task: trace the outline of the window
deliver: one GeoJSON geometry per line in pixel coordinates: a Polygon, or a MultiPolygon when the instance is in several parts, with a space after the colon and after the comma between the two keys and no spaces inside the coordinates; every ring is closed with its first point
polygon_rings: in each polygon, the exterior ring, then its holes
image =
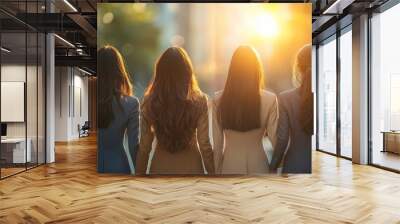
{"type": "Polygon", "coordinates": [[[314,133],[312,137],[312,150],[316,150],[316,110],[316,104],[317,106],[316,99],[317,99],[315,93],[316,95],[316,90],[317,70],[316,72],[317,66],[316,60],[317,56],[316,54],[317,48],[314,44],[312,47],[312,89],[314,101],[313,103],[313,107],[314,115],[313,113],[314,123],[314,133]]]}
{"type": "Polygon", "coordinates": [[[325,43],[319,45],[318,52],[318,122],[318,149],[324,151],[332,153],[336,153],[337,144],[336,137],[336,80],[337,75],[336,70],[336,41],[335,37],[333,37],[325,43]]]}
{"type": "Polygon", "coordinates": [[[352,37],[351,26],[350,29],[345,31],[340,37],[340,145],[340,154],[345,157],[352,158],[352,37]]]}
{"type": "Polygon", "coordinates": [[[381,166],[397,170],[400,170],[400,105],[399,101],[400,91],[400,65],[398,57],[400,50],[400,33],[397,28],[400,20],[400,4],[399,4],[379,14],[375,14],[371,19],[371,67],[372,65],[371,78],[370,118],[371,122],[370,129],[372,143],[371,154],[372,163],[381,166]]]}

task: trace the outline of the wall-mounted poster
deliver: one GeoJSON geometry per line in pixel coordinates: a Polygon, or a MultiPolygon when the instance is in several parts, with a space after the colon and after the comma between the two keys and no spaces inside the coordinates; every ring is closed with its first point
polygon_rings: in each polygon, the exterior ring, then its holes
{"type": "Polygon", "coordinates": [[[311,137],[313,133],[313,95],[311,91],[311,4],[237,3],[103,3],[98,5],[98,69],[98,171],[104,173],[122,173],[142,175],[204,175],[292,173],[311,173],[311,137]]]}
{"type": "Polygon", "coordinates": [[[3,108],[1,111],[1,122],[24,122],[25,120],[24,114],[25,110],[24,111],[25,95],[25,82],[1,82],[1,108],[3,108]]]}

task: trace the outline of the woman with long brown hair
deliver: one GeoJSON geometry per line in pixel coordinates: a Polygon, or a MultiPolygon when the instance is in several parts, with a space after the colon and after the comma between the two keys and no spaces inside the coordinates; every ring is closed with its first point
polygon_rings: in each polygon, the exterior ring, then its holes
{"type": "Polygon", "coordinates": [[[217,173],[228,174],[237,174],[266,173],[269,171],[267,157],[262,144],[263,137],[268,136],[273,143],[275,139],[274,137],[277,120],[277,102],[276,95],[263,89],[264,83],[264,77],[262,64],[257,53],[252,47],[246,46],[240,46],[233,54],[230,65],[227,79],[223,92],[217,92],[213,104],[213,136],[215,161],[217,173]]]}
{"type": "Polygon", "coordinates": [[[296,88],[284,92],[278,95],[279,109],[279,120],[277,132],[277,140],[270,166],[272,170],[276,170],[283,159],[283,173],[311,173],[311,139],[313,132],[313,95],[311,89],[311,45],[306,45],[300,49],[297,54],[293,68],[293,82],[296,88]]]}
{"type": "Polygon", "coordinates": [[[154,77],[146,92],[142,106],[141,121],[141,130],[140,145],[137,160],[137,172],[145,175],[149,160],[149,155],[152,149],[153,140],[157,139],[154,154],[151,160],[150,170],[150,174],[204,174],[204,168],[210,174],[214,173],[213,153],[209,138],[207,98],[200,90],[197,84],[191,62],[189,57],[183,48],[175,47],[171,47],[166,50],[157,61],[155,67],[154,77]]]}
{"type": "Polygon", "coordinates": [[[97,58],[98,88],[98,125],[99,129],[98,134],[98,171],[110,173],[132,173],[134,169],[134,164],[138,147],[139,125],[139,102],[137,98],[133,96],[133,88],[128,74],[126,70],[123,58],[117,49],[111,46],[106,46],[98,50],[97,58]],[[124,148],[124,140],[126,137],[128,141],[128,148],[124,148]]]}

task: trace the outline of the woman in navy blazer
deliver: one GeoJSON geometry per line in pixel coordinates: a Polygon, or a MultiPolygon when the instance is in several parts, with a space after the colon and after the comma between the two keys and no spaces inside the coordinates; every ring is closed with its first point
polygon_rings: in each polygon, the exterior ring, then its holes
{"type": "Polygon", "coordinates": [[[132,95],[132,85],[125,67],[123,58],[116,48],[110,46],[106,46],[98,50],[98,95],[99,99],[98,110],[99,114],[98,120],[99,124],[98,139],[98,172],[107,173],[133,173],[135,163],[139,139],[139,102],[137,98],[132,95]],[[125,147],[124,141],[127,136],[128,147],[125,147]]]}
{"type": "Polygon", "coordinates": [[[278,97],[279,111],[279,118],[277,131],[276,135],[277,139],[270,167],[271,171],[275,171],[283,160],[283,173],[311,173],[311,139],[313,132],[313,95],[311,89],[311,45],[306,45],[298,52],[293,69],[293,79],[294,83],[297,88],[280,93],[278,97]]]}

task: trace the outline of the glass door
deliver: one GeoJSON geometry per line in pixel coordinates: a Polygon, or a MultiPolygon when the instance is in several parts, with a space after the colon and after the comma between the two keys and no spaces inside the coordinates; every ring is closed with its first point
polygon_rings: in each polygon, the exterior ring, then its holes
{"type": "MultiPolygon", "coordinates": [[[[0,177],[1,179],[18,173],[45,163],[45,60],[46,56],[45,49],[45,35],[39,31],[25,23],[18,20],[7,14],[0,12],[0,43],[1,51],[0,62],[1,100],[0,110],[1,132],[0,157],[0,177]],[[12,24],[2,22],[1,20],[14,21],[12,24]]],[[[20,14],[27,13],[43,13],[45,9],[42,7],[45,1],[17,2],[1,2],[0,6],[19,6],[14,8],[20,14]]]]}
{"type": "Polygon", "coordinates": [[[317,59],[318,67],[318,100],[317,104],[318,114],[318,150],[324,151],[329,153],[336,154],[337,146],[337,138],[336,131],[337,133],[336,113],[337,89],[336,84],[337,80],[336,57],[336,36],[333,36],[318,46],[318,61],[317,59]]]}
{"type": "Polygon", "coordinates": [[[1,174],[3,178],[26,170],[26,162],[30,162],[31,152],[26,150],[29,143],[27,145],[26,104],[26,91],[27,71],[26,60],[27,62],[26,32],[22,32],[2,32],[1,37],[1,44],[2,48],[1,55],[1,119],[2,128],[1,151],[1,174]]]}
{"type": "Polygon", "coordinates": [[[398,21],[400,21],[400,3],[391,8],[378,14],[374,14],[371,20],[371,69],[370,86],[371,90],[370,99],[370,139],[372,144],[370,146],[370,162],[374,165],[393,170],[400,171],[400,103],[399,99],[400,93],[400,65],[398,57],[400,50],[400,32],[393,27],[398,27],[398,21]]]}
{"type": "Polygon", "coordinates": [[[339,39],[340,47],[340,60],[339,58],[340,64],[340,156],[348,158],[352,158],[352,34],[351,25],[342,31],[339,39]]]}

